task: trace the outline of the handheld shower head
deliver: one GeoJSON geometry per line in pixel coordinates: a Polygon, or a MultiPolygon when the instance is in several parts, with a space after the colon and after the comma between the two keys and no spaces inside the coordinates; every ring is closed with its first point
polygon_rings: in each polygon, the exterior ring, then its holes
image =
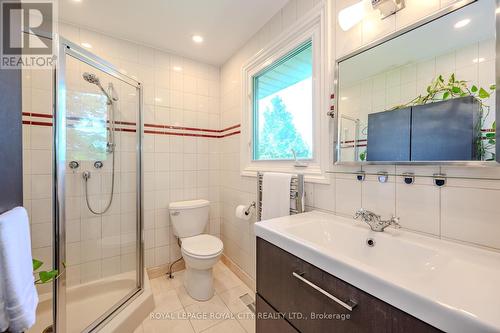
{"type": "MultiPolygon", "coordinates": [[[[112,106],[113,102],[118,100],[118,98],[112,97],[101,85],[99,77],[92,73],[84,72],[82,76],[84,80],[91,84],[94,84],[98,86],[102,93],[106,96],[108,100],[108,104],[112,106]]],[[[110,83],[111,87],[113,86],[110,83]]]]}
{"type": "Polygon", "coordinates": [[[94,74],[86,72],[82,74],[84,75],[83,76],[84,80],[92,84],[96,84],[96,85],[100,86],[100,81],[98,77],[94,74]]]}

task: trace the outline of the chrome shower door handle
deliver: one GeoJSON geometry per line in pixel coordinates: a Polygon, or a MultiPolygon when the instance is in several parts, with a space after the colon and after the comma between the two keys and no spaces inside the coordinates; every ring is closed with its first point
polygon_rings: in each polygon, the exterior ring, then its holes
{"type": "Polygon", "coordinates": [[[346,309],[350,311],[351,311],[357,306],[357,302],[351,299],[347,300],[348,301],[343,301],[326,291],[315,284],[308,280],[303,277],[304,273],[298,273],[294,272],[293,271],[292,276],[303,282],[314,289],[321,293],[332,300],[346,309]]]}
{"type": "Polygon", "coordinates": [[[178,211],[173,211],[169,214],[172,216],[176,216],[180,215],[180,212],[178,211]]]}

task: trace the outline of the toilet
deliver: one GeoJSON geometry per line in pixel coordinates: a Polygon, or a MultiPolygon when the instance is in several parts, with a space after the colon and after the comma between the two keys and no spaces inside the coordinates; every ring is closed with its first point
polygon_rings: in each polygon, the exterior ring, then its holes
{"type": "Polygon", "coordinates": [[[214,236],[203,233],[208,222],[209,216],[209,206],[210,202],[206,200],[192,200],[190,201],[172,202],[169,206],[171,220],[174,234],[181,240],[181,253],[186,265],[186,271],[184,281],[184,285],[189,295],[196,300],[203,301],[209,300],[214,295],[213,280],[213,266],[218,262],[223,251],[223,244],[221,240],[214,236]]]}

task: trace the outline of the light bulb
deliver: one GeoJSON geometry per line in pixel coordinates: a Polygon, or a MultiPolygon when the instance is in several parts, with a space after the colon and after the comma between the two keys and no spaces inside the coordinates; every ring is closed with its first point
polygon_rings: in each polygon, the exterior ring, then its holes
{"type": "Polygon", "coordinates": [[[338,22],[343,31],[347,31],[361,21],[364,17],[366,13],[365,12],[363,1],[360,2],[345,8],[340,11],[338,15],[338,22]]]}
{"type": "Polygon", "coordinates": [[[195,43],[202,43],[204,39],[203,38],[202,36],[198,35],[194,35],[193,34],[192,39],[195,43]]]}

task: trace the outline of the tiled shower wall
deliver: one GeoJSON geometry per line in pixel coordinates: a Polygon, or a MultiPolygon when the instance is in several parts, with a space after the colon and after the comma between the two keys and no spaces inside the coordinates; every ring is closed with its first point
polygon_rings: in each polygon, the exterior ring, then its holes
{"type": "MultiPolygon", "coordinates": [[[[358,182],[353,175],[341,173],[329,175],[330,185],[306,183],[306,203],[309,209],[321,209],[341,215],[350,216],[361,207],[372,210],[385,216],[398,215],[404,228],[434,237],[447,238],[487,247],[493,250],[500,250],[500,242],[496,236],[500,234],[500,224],[498,220],[500,209],[496,203],[500,201],[500,180],[474,180],[475,177],[500,179],[500,170],[496,168],[418,167],[375,166],[363,168],[368,172],[411,172],[427,176],[441,172],[451,176],[470,177],[466,179],[450,179],[444,188],[433,186],[431,177],[417,177],[415,184],[406,186],[400,178],[390,177],[387,183],[381,183],[373,176],[368,176],[365,182],[358,182]]],[[[222,146],[221,169],[225,176],[221,181],[221,233],[225,246],[225,253],[249,275],[255,279],[255,236],[252,222],[238,220],[234,215],[235,206],[256,200],[256,178],[240,176],[239,154],[240,150],[239,135],[223,139],[222,146]]],[[[223,65],[221,72],[221,119],[222,127],[240,120],[242,106],[241,95],[241,68],[254,54],[264,47],[320,1],[308,0],[290,0],[288,4],[269,21],[248,43],[223,65]]],[[[382,21],[374,13],[348,32],[344,32],[333,22],[334,60],[389,33],[393,32],[455,2],[448,0],[406,0],[406,9],[394,16],[382,21]]],[[[337,17],[338,11],[359,1],[355,0],[330,0],[332,17],[337,17]]],[[[354,171],[359,169],[331,166],[333,172],[354,171]]]]}
{"type": "MultiPolygon", "coordinates": [[[[220,139],[238,132],[238,121],[225,127],[220,127],[219,68],[168,53],[62,23],[60,30],[62,36],[77,44],[88,43],[93,47],[89,51],[103,58],[131,76],[136,77],[144,85],[144,118],[145,126],[144,144],[145,260],[147,268],[166,264],[180,257],[180,251],[174,237],[168,215],[168,204],[173,201],[203,198],[211,200],[210,221],[207,231],[215,235],[220,235],[219,197],[220,139]]],[[[24,141],[24,200],[31,217],[34,256],[51,264],[52,229],[51,204],[52,179],[51,170],[52,140],[52,97],[50,72],[34,70],[24,73],[23,83],[24,141]]],[[[81,237],[86,231],[81,223],[81,228],[73,228],[68,236],[83,252],[87,251],[81,237]]],[[[106,263],[102,256],[97,269],[99,273],[91,279],[105,275],[106,263]]],[[[104,232],[104,222],[96,232],[104,232]]]]}

